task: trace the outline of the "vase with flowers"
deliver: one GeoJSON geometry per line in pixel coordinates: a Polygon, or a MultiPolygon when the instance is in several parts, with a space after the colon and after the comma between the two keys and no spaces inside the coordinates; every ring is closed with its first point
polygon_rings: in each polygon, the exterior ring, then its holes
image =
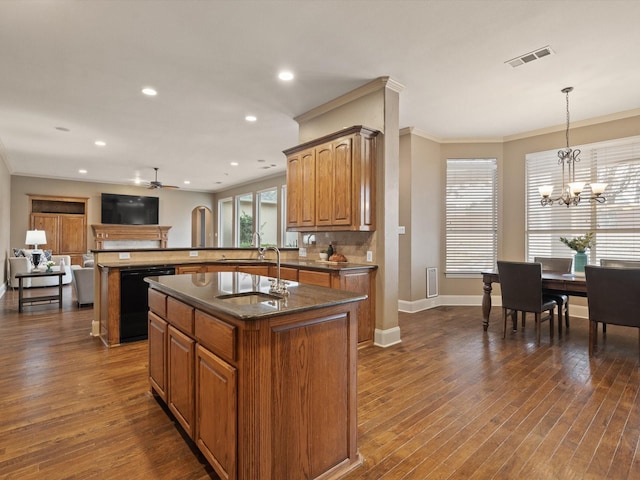
{"type": "Polygon", "coordinates": [[[52,267],[56,264],[52,261],[47,261],[45,265],[46,267],[46,271],[47,273],[51,273],[52,271],[52,267]]]}
{"type": "Polygon", "coordinates": [[[561,242],[576,252],[574,258],[574,274],[578,276],[584,275],[584,270],[587,260],[586,250],[592,247],[595,243],[593,238],[594,236],[593,232],[589,232],[584,235],[569,239],[565,237],[560,237],[561,242]]]}

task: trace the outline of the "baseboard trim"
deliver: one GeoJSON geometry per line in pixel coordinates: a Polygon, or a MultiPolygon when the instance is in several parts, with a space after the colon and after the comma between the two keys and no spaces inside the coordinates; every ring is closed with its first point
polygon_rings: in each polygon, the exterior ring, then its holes
{"type": "Polygon", "coordinates": [[[375,334],[374,345],[385,348],[396,344],[401,343],[400,332],[400,328],[397,326],[392,328],[384,330],[376,329],[375,334]]]}
{"type": "MultiPolygon", "coordinates": [[[[406,313],[413,313],[441,306],[481,306],[483,295],[456,296],[455,295],[444,295],[433,298],[426,298],[414,301],[398,300],[398,311],[406,313]]],[[[570,317],[575,317],[588,319],[588,307],[580,305],[570,305],[570,317]]],[[[492,308],[501,307],[501,296],[491,296],[492,308]]]]}

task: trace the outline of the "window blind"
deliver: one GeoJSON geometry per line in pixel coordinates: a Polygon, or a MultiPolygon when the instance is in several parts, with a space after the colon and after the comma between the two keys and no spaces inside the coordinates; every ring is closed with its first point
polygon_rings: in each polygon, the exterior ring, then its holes
{"type": "Polygon", "coordinates": [[[547,256],[570,257],[575,253],[559,241],[559,237],[570,237],[580,236],[590,231],[594,231],[595,245],[589,252],[589,263],[599,265],[602,258],[640,260],[640,136],[636,136],[575,147],[581,149],[580,160],[575,166],[575,181],[603,182],[608,184],[604,194],[606,202],[602,204],[587,200],[591,195],[590,186],[586,185],[580,205],[568,207],[561,205],[541,206],[538,186],[554,184],[553,198],[559,196],[562,183],[562,168],[558,161],[557,150],[533,153],[526,156],[526,193],[527,257],[530,261],[536,256],[547,256]]]}
{"type": "Polygon", "coordinates": [[[497,162],[495,158],[489,159],[446,159],[446,262],[445,269],[447,276],[466,276],[478,274],[482,271],[495,268],[497,252],[497,162]]]}

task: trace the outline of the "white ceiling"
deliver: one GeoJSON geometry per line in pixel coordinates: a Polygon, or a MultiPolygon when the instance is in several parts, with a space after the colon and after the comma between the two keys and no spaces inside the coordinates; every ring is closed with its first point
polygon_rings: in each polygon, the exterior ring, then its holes
{"type": "Polygon", "coordinates": [[[153,180],[153,167],[159,167],[159,181],[193,190],[214,191],[285,171],[283,150],[298,143],[295,117],[383,75],[405,86],[400,95],[400,127],[412,127],[439,139],[498,138],[564,124],[565,116],[564,86],[576,87],[570,98],[572,122],[640,108],[640,1],[410,0],[287,0],[135,1],[5,0],[0,2],[0,152],[12,174],[128,184],[138,177],[146,181],[153,180]],[[555,54],[514,69],[506,61],[549,44],[555,54]],[[279,69],[291,69],[297,78],[285,84],[277,79],[279,69]],[[160,93],[154,98],[142,96],[141,87],[151,85],[160,93]],[[243,120],[248,113],[259,117],[254,124],[243,120]],[[93,145],[97,138],[108,143],[104,148],[93,145]]]}

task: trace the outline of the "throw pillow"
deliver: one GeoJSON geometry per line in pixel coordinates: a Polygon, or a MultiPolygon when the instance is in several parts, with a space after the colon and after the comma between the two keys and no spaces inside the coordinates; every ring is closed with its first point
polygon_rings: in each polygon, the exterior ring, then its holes
{"type": "Polygon", "coordinates": [[[22,249],[13,248],[13,251],[14,257],[24,257],[25,255],[24,250],[22,249]]]}
{"type": "Polygon", "coordinates": [[[52,257],[52,250],[48,249],[50,250],[43,250],[45,260],[47,261],[51,261],[52,257]]]}

